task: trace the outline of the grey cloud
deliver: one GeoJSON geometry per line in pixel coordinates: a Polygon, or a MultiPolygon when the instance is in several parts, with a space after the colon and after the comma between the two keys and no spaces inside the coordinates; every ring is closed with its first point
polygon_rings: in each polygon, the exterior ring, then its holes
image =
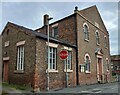
{"type": "Polygon", "coordinates": [[[118,47],[117,39],[118,31],[118,23],[116,23],[118,20],[117,15],[118,3],[113,2],[109,3],[101,2],[102,3],[98,2],[73,2],[69,3],[63,2],[56,3],[50,2],[51,3],[35,2],[31,2],[27,3],[23,2],[13,3],[7,3],[7,2],[2,4],[2,28],[0,28],[0,30],[1,32],[3,28],[7,22],[8,21],[10,21],[23,26],[34,29],[42,26],[43,24],[43,16],[46,12],[47,13],[55,19],[51,20],[51,22],[53,22],[64,17],[69,15],[73,13],[75,5],[76,7],[77,5],[80,10],[91,6],[93,5],[97,5],[98,9],[106,26],[109,32],[110,36],[111,54],[118,52],[113,49],[118,47]]]}

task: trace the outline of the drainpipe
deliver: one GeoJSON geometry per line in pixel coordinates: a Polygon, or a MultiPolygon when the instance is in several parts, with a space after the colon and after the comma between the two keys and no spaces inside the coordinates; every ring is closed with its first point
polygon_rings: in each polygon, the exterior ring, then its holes
{"type": "Polygon", "coordinates": [[[74,14],[74,21],[75,27],[76,39],[76,47],[77,45],[76,50],[76,84],[79,85],[79,74],[78,71],[79,73],[78,66],[79,68],[78,63],[78,39],[77,35],[78,37],[77,32],[77,17],[78,7],[76,5],[74,12],[75,16],[74,14]]]}
{"type": "Polygon", "coordinates": [[[48,26],[47,27],[47,48],[48,54],[47,53],[48,57],[47,71],[47,91],[49,91],[49,79],[50,81],[49,76],[50,63],[50,59],[49,61],[50,57],[49,52],[50,51],[49,44],[49,21],[54,18],[48,17],[50,16],[46,14],[45,16],[44,14],[44,25],[48,26]]]}

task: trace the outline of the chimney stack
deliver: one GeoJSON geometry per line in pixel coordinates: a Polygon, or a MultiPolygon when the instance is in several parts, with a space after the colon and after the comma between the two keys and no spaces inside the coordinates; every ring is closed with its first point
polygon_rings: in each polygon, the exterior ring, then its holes
{"type": "Polygon", "coordinates": [[[45,14],[44,17],[44,26],[48,25],[48,23],[49,15],[45,14]]]}

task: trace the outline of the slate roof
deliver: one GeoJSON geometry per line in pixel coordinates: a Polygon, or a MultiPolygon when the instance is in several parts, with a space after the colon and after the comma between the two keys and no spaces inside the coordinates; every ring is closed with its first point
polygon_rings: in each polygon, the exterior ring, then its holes
{"type": "MultiPolygon", "coordinates": [[[[32,34],[38,38],[41,39],[47,40],[47,35],[43,34],[44,33],[37,32],[31,29],[29,29],[25,27],[19,25],[9,22],[8,22],[5,28],[10,25],[11,25],[25,32],[31,33],[32,34]]],[[[72,45],[69,43],[65,41],[58,39],[56,39],[52,37],[48,38],[50,39],[50,42],[58,43],[68,46],[75,48],[76,48],[76,45],[72,45]]],[[[4,33],[4,30],[3,31],[4,33]]],[[[3,34],[3,33],[2,32],[2,34],[3,34]]]]}

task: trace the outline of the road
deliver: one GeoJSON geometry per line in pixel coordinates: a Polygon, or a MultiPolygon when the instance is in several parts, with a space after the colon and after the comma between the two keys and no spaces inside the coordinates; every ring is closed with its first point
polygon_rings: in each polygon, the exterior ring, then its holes
{"type": "Polygon", "coordinates": [[[94,93],[113,93],[113,95],[115,95],[115,92],[117,94],[119,90],[120,92],[120,90],[117,89],[120,88],[120,87],[116,81],[115,83],[111,83],[101,84],[87,85],[74,87],[70,88],[66,88],[62,89],[51,90],[45,93],[85,93],[89,95],[93,94],[94,93]]]}
{"type": "MultiPolygon", "coordinates": [[[[55,89],[48,91],[41,91],[37,93],[34,94],[37,95],[45,95],[43,94],[48,95],[82,95],[80,94],[85,95],[95,95],[101,93],[102,93],[102,95],[106,94],[104,93],[110,93],[107,95],[118,95],[118,91],[120,95],[120,82],[118,86],[118,82],[115,82],[113,83],[100,84],[86,85],[80,86],[67,88],[59,89],[55,89]]],[[[32,90],[28,91],[16,90],[17,89],[7,87],[3,87],[3,88],[2,90],[9,93],[8,95],[13,95],[14,92],[14,94],[16,93],[18,94],[15,95],[19,95],[18,92],[21,95],[27,95],[25,94],[30,95],[32,95],[30,94],[35,95],[30,91],[32,90]]]]}

